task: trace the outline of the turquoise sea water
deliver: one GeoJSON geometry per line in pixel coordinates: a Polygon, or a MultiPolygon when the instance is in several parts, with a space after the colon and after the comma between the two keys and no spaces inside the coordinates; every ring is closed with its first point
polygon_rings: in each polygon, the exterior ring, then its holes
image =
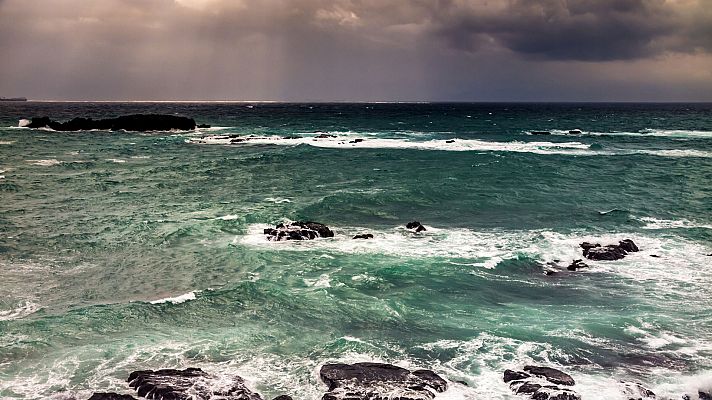
{"type": "Polygon", "coordinates": [[[302,399],[318,399],[325,390],[315,371],[327,361],[384,361],[406,366],[431,368],[451,381],[447,399],[514,399],[501,377],[502,370],[534,362],[563,368],[577,378],[577,390],[587,399],[624,399],[616,385],[620,379],[640,381],[659,394],[674,396],[712,383],[712,157],[712,104],[337,104],[189,103],[0,103],[0,398],[88,397],[95,390],[126,392],[125,377],[135,369],[196,366],[220,375],[240,374],[265,396],[287,393],[302,399]],[[61,121],[76,116],[104,117],[149,112],[186,114],[214,128],[172,133],[91,132],[67,133],[17,128],[19,119],[48,115],[61,121]],[[563,267],[580,256],[580,241],[612,242],[631,237],[642,250],[616,262],[589,262],[590,269],[545,276],[542,266],[557,261],[563,267]],[[288,219],[325,222],[337,237],[309,242],[268,243],[261,229],[288,219]],[[403,228],[410,220],[420,220],[429,231],[415,236],[403,228]],[[226,144],[234,134],[258,137],[246,143],[226,144]],[[354,241],[351,235],[373,233],[375,240],[354,241]],[[529,136],[531,130],[551,130],[550,136],[529,136]],[[570,129],[582,129],[583,135],[567,135],[570,129]],[[325,132],[337,138],[315,139],[325,132]]]}

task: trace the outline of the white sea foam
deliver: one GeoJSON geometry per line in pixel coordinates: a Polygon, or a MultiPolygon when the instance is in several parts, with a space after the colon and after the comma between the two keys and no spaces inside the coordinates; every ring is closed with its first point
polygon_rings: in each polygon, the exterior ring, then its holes
{"type": "Polygon", "coordinates": [[[30,160],[25,160],[29,163],[33,165],[42,166],[55,166],[63,163],[62,162],[56,159],[32,159],[30,160]]]}
{"type": "Polygon", "coordinates": [[[29,315],[34,313],[40,309],[39,305],[31,301],[22,301],[16,308],[9,310],[0,310],[0,321],[5,321],[19,319],[23,318],[29,315]]]}
{"type": "Polygon", "coordinates": [[[649,217],[642,217],[638,219],[642,222],[647,224],[642,228],[651,230],[660,229],[677,229],[681,228],[688,229],[697,228],[712,229],[712,225],[699,223],[685,219],[676,220],[672,220],[660,219],[649,217]]]}
{"type": "Polygon", "coordinates": [[[712,139],[712,131],[692,130],[677,130],[655,129],[645,129],[638,132],[631,132],[619,131],[609,132],[583,131],[579,134],[570,134],[568,130],[561,130],[555,129],[550,131],[552,135],[556,135],[574,137],[582,135],[599,136],[621,136],[644,137],[662,137],[678,139],[712,139]]]}
{"type": "Polygon", "coordinates": [[[268,197],[264,199],[264,200],[268,202],[272,202],[276,204],[287,203],[291,203],[291,200],[287,198],[282,198],[276,197],[278,198],[272,197],[268,197]]]}
{"type": "Polygon", "coordinates": [[[196,293],[199,293],[199,291],[192,291],[182,295],[174,297],[169,297],[156,300],[150,301],[151,304],[158,304],[167,303],[178,304],[183,303],[187,301],[194,300],[196,299],[196,293]]]}
{"type": "Polygon", "coordinates": [[[25,127],[29,125],[32,121],[28,119],[20,119],[18,123],[18,127],[25,127]]]}
{"type": "Polygon", "coordinates": [[[708,158],[712,157],[712,152],[700,150],[663,149],[657,150],[631,149],[592,149],[590,144],[575,141],[567,142],[535,141],[531,142],[523,141],[490,141],[475,139],[457,139],[421,141],[404,139],[378,138],[355,138],[348,137],[326,138],[318,138],[305,137],[290,139],[276,136],[258,137],[240,137],[245,140],[232,143],[233,138],[229,136],[216,135],[198,138],[188,138],[186,142],[200,144],[237,145],[263,145],[267,144],[291,146],[300,145],[306,145],[323,148],[354,149],[401,149],[443,151],[511,152],[587,156],[605,155],[612,156],[643,154],[665,157],[689,157],[708,158]],[[357,139],[363,139],[363,141],[356,142],[357,139]]]}
{"type": "Polygon", "coordinates": [[[0,141],[0,145],[11,145],[16,142],[14,141],[0,141]]]}
{"type": "Polygon", "coordinates": [[[126,163],[126,160],[113,158],[109,158],[105,160],[108,161],[116,163],[126,163]]]}
{"type": "Polygon", "coordinates": [[[235,220],[239,218],[239,216],[235,214],[229,214],[231,215],[220,216],[222,217],[217,217],[216,219],[228,221],[231,220],[235,220]]]}

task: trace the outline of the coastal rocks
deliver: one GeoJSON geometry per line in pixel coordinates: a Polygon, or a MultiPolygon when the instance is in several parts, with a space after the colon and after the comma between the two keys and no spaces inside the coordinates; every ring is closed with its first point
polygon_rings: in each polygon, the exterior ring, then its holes
{"type": "Polygon", "coordinates": [[[242,378],[238,376],[227,379],[218,379],[197,368],[188,368],[184,370],[171,369],[136,371],[131,373],[128,378],[129,386],[135,389],[140,397],[168,400],[185,400],[189,399],[202,400],[214,399],[233,400],[262,400],[261,396],[246,387],[242,378]]]}
{"type": "Polygon", "coordinates": [[[580,395],[571,389],[562,386],[575,386],[575,381],[571,376],[559,370],[549,367],[529,366],[525,366],[523,371],[505,370],[503,379],[506,384],[507,382],[514,393],[522,395],[528,395],[535,400],[581,400],[580,395]]]}
{"type": "Polygon", "coordinates": [[[447,390],[447,382],[433,371],[427,370],[418,370],[414,371],[388,364],[366,362],[351,364],[327,364],[321,367],[320,376],[323,382],[328,385],[328,392],[322,396],[322,400],[383,400],[387,399],[410,400],[431,400],[435,398],[436,393],[441,393],[447,390]]]}
{"type": "Polygon", "coordinates": [[[418,221],[414,221],[407,223],[406,226],[407,229],[415,231],[416,233],[424,231],[426,231],[426,228],[418,221]]]}
{"type": "Polygon", "coordinates": [[[136,400],[133,396],[127,395],[122,395],[115,393],[97,392],[92,395],[88,400],[136,400]]]}
{"type": "Polygon", "coordinates": [[[352,144],[359,143],[360,143],[364,141],[364,139],[358,138],[356,139],[355,139],[351,141],[348,142],[352,144]]]}
{"type": "Polygon", "coordinates": [[[584,242],[579,245],[583,250],[583,254],[586,258],[597,261],[613,261],[622,259],[630,252],[638,252],[639,250],[638,246],[630,239],[621,240],[617,245],[600,246],[602,245],[595,243],[584,242]]]}
{"type": "Polygon", "coordinates": [[[148,131],[192,130],[196,128],[196,122],[191,118],[173,115],[147,114],[135,114],[114,118],[94,120],[90,118],[86,118],[78,117],[66,122],[59,122],[52,120],[48,117],[32,118],[32,121],[26,126],[29,128],[48,128],[58,131],[108,130],[113,131],[123,130],[128,131],[137,131],[141,132],[148,131]]]}
{"type": "Polygon", "coordinates": [[[639,383],[620,381],[623,386],[622,391],[625,396],[630,400],[638,400],[655,399],[656,397],[655,393],[645,387],[639,383]]]}
{"type": "Polygon", "coordinates": [[[318,139],[323,139],[334,138],[338,137],[336,135],[326,134],[320,134],[316,136],[313,138],[318,139]]]}
{"type": "Polygon", "coordinates": [[[582,134],[582,131],[578,129],[572,129],[574,130],[570,130],[569,129],[568,134],[576,135],[578,135],[582,134]]]}
{"type": "Polygon", "coordinates": [[[264,233],[269,241],[296,240],[310,240],[318,238],[329,238],[334,236],[334,233],[325,225],[320,223],[308,221],[297,221],[286,224],[280,223],[274,228],[270,228],[264,229],[264,233]]]}
{"type": "Polygon", "coordinates": [[[578,259],[572,262],[567,268],[567,270],[571,271],[575,271],[582,268],[587,268],[588,266],[587,264],[582,261],[584,260],[578,259]]]}
{"type": "Polygon", "coordinates": [[[358,234],[354,236],[353,239],[373,239],[374,237],[374,235],[372,234],[358,234]]]}

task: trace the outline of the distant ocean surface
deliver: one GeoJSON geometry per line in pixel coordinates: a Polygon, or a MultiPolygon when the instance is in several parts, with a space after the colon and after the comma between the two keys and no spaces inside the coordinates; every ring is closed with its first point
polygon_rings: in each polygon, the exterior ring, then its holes
{"type": "Polygon", "coordinates": [[[451,382],[442,399],[518,399],[502,381],[502,370],[534,363],[558,367],[572,374],[583,399],[626,399],[617,386],[620,380],[641,382],[661,396],[674,397],[712,383],[712,164],[712,104],[386,104],[180,103],[26,103],[0,103],[0,399],[86,398],[95,391],[127,392],[125,377],[135,369],[199,367],[216,374],[238,374],[266,398],[287,392],[296,399],[319,399],[326,389],[316,373],[324,362],[380,361],[433,369],[451,382]],[[66,133],[18,128],[19,120],[43,115],[62,121],[78,116],[110,117],[135,113],[184,114],[211,128],[169,133],[91,132],[66,133]],[[311,220],[327,224],[337,236],[305,242],[268,242],[262,229],[287,220],[311,220]],[[585,261],[590,267],[571,273],[564,267],[581,256],[580,242],[616,243],[630,237],[642,250],[619,261],[585,261]],[[429,229],[415,236],[403,227],[415,219],[429,229]],[[373,240],[351,240],[357,233],[372,233],[373,240]],[[252,140],[230,144],[235,135],[253,136],[252,140]],[[544,275],[546,268],[563,269],[554,275],[544,275]],[[551,135],[530,135],[530,131],[549,131],[551,135]]]}

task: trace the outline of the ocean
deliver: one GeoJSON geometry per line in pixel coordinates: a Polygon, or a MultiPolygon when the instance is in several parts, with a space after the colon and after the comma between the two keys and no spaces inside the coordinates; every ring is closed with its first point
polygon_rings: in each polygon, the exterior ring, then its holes
{"type": "Polygon", "coordinates": [[[199,367],[220,376],[240,375],[267,399],[286,392],[296,399],[319,399],[326,390],[317,373],[325,362],[381,361],[407,367],[431,369],[448,380],[450,388],[437,399],[518,399],[501,379],[503,370],[536,363],[563,369],[577,379],[576,391],[585,399],[625,399],[618,381],[640,382],[662,397],[676,398],[712,384],[712,104],[677,104],[257,103],[115,103],[30,102],[0,104],[0,399],[88,398],[95,391],[131,392],[124,380],[136,369],[199,367]],[[59,132],[19,128],[20,120],[44,115],[62,121],[76,116],[109,117],[135,113],[183,114],[212,127],[186,132],[59,132]],[[320,221],[335,231],[335,237],[310,241],[269,242],[262,231],[283,221],[320,221]],[[566,265],[583,257],[580,242],[613,243],[631,238],[641,249],[617,261],[585,261],[590,267],[568,272],[566,265]],[[419,220],[428,230],[415,234],[405,229],[406,222],[419,220]],[[362,232],[375,235],[370,241],[351,239],[362,232]]]}

